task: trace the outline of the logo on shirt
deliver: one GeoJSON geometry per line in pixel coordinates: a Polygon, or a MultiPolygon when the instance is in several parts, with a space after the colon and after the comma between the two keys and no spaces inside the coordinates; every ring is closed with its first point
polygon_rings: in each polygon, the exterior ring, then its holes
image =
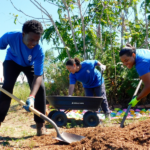
{"type": "Polygon", "coordinates": [[[32,60],[32,56],[30,54],[28,57],[28,61],[31,61],[32,60]]]}
{"type": "Polygon", "coordinates": [[[87,73],[90,73],[90,70],[87,70],[87,73]]]}

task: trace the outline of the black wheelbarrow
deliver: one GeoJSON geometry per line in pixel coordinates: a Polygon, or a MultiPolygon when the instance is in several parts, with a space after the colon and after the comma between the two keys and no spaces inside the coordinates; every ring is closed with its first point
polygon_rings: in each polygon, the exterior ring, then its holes
{"type": "Polygon", "coordinates": [[[61,127],[66,125],[67,123],[67,118],[66,114],[71,110],[89,110],[84,114],[83,118],[83,121],[86,126],[88,126],[92,127],[97,126],[100,122],[100,120],[95,111],[96,111],[100,108],[103,97],[91,97],[83,96],[85,97],[75,96],[47,96],[46,98],[50,105],[54,107],[56,110],[50,112],[48,116],[51,119],[57,124],[57,126],[61,127]],[[60,109],[64,109],[66,111],[60,111],[60,109]]]}

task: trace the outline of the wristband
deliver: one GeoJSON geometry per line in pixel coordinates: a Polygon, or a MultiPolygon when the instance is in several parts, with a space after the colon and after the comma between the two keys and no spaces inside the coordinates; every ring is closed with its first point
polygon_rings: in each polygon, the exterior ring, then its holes
{"type": "Polygon", "coordinates": [[[28,96],[31,97],[35,98],[36,97],[32,95],[28,96]]]}

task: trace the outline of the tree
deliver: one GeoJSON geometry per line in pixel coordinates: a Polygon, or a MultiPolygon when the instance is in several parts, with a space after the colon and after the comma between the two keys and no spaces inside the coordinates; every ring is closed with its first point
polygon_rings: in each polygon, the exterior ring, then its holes
{"type": "MultiPolygon", "coordinates": [[[[131,70],[126,70],[122,65],[120,61],[118,53],[123,46],[127,43],[130,43],[137,48],[144,47],[148,48],[149,45],[148,40],[150,36],[148,32],[149,18],[149,0],[143,0],[141,8],[144,13],[144,18],[139,19],[139,15],[136,7],[140,4],[138,0],[131,1],[133,0],[93,0],[94,1],[88,0],[45,0],[42,2],[46,2],[50,5],[54,5],[58,7],[59,20],[54,21],[51,15],[37,0],[30,0],[30,2],[44,14],[44,17],[38,18],[37,19],[41,19],[45,21],[47,20],[51,21],[51,25],[44,31],[43,38],[48,42],[52,41],[54,46],[53,49],[58,51],[59,55],[58,57],[53,59],[53,62],[51,62],[52,68],[57,68],[56,65],[59,61],[64,62],[67,58],[74,57],[80,57],[81,60],[88,59],[96,59],[100,61],[108,67],[104,75],[107,88],[107,93],[109,98],[111,99],[112,103],[117,103],[122,97],[127,98],[132,95],[133,91],[132,88],[136,88],[137,80],[134,85],[133,82],[131,78],[136,79],[137,75],[134,68],[131,72],[131,70]]],[[[47,73],[46,76],[47,80],[57,79],[59,78],[55,78],[56,74],[52,76],[53,71],[46,68],[47,73]],[[51,74],[51,76],[47,75],[51,74]]],[[[46,53],[47,57],[52,55],[50,53],[46,53]]],[[[56,69],[55,72],[59,74],[61,72],[56,69]]],[[[62,67],[62,73],[65,69],[62,67]]],[[[23,13],[26,14],[20,10],[17,10],[23,13]]],[[[47,60],[44,61],[47,63],[47,60]]]]}

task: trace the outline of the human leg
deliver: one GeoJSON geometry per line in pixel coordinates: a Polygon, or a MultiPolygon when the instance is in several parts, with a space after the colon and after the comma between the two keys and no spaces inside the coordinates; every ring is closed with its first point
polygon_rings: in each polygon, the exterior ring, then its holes
{"type": "Polygon", "coordinates": [[[84,88],[85,94],[87,96],[93,96],[94,95],[93,91],[94,93],[93,88],[84,88]]]}
{"type": "MultiPolygon", "coordinates": [[[[12,93],[14,85],[18,76],[20,73],[20,65],[16,64],[15,62],[10,60],[6,60],[5,62],[4,60],[3,67],[4,83],[2,87],[2,88],[11,93],[12,93]]],[[[11,98],[2,92],[0,92],[0,122],[3,122],[10,106],[11,98]]]]}
{"type": "Polygon", "coordinates": [[[99,86],[94,88],[94,93],[95,91],[96,96],[102,96],[103,98],[103,100],[101,104],[102,109],[105,115],[105,117],[110,119],[110,112],[107,99],[105,87],[105,86],[104,82],[103,84],[99,86]]]}
{"type": "MultiPolygon", "coordinates": [[[[45,90],[44,81],[42,81],[41,85],[35,97],[35,103],[34,105],[35,109],[36,109],[42,113],[45,114],[46,110],[46,95],[45,90]]],[[[36,115],[34,115],[34,121],[36,122],[37,128],[37,135],[40,135],[38,136],[45,134],[47,134],[45,126],[45,121],[36,115]]],[[[30,87],[31,90],[32,83],[34,78],[34,67],[32,66],[28,67],[26,67],[24,68],[24,72],[27,77],[30,87]]]]}

